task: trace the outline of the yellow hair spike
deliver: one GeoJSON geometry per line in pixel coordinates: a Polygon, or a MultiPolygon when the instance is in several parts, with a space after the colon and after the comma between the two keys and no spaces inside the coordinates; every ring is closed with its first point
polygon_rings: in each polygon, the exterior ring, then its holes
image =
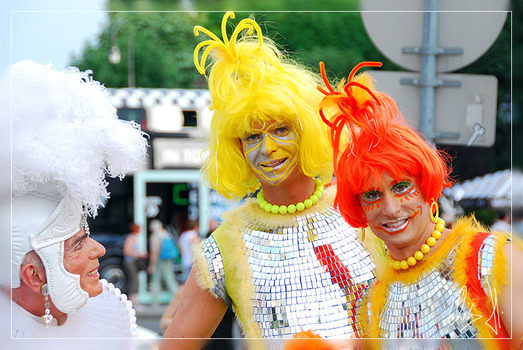
{"type": "Polygon", "coordinates": [[[212,40],[207,40],[202,42],[197,45],[194,51],[194,63],[199,73],[203,75],[205,72],[204,68],[205,62],[209,52],[215,47],[219,45],[219,43],[217,43],[212,40]],[[201,65],[199,62],[198,57],[198,53],[201,48],[207,45],[209,45],[202,55],[201,61],[201,65]]]}
{"type": "Polygon", "coordinates": [[[235,16],[234,12],[230,11],[227,11],[222,20],[221,27],[222,35],[224,43],[227,47],[229,44],[229,42],[227,36],[226,23],[229,18],[234,19],[235,17],[235,16]]]}
{"type": "Polygon", "coordinates": [[[194,52],[194,63],[197,69],[200,74],[205,74],[205,64],[208,54],[215,48],[221,48],[234,63],[238,60],[238,56],[236,52],[236,41],[238,36],[241,31],[247,29],[250,36],[256,29],[260,48],[263,44],[263,37],[259,26],[253,19],[242,19],[236,27],[229,41],[227,36],[226,23],[229,18],[235,18],[234,12],[228,10],[222,19],[221,28],[223,41],[217,36],[209,30],[203,27],[198,25],[194,27],[194,32],[195,36],[199,36],[200,31],[201,32],[207,35],[212,39],[206,40],[197,45],[194,52]],[[209,46],[204,51],[199,61],[198,59],[199,51],[205,46],[209,46]]]}
{"type": "Polygon", "coordinates": [[[263,37],[261,32],[261,28],[259,26],[254,20],[250,19],[243,19],[238,25],[231,36],[231,41],[229,44],[229,48],[235,57],[236,55],[235,44],[238,34],[244,29],[248,29],[248,34],[251,35],[254,29],[256,30],[259,44],[260,48],[263,44],[263,37]]]}

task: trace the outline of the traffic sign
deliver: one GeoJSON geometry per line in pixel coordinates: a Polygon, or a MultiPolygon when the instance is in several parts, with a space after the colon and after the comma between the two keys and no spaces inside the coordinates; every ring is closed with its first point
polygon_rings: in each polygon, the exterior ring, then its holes
{"type": "MultiPolygon", "coordinates": [[[[436,67],[436,72],[450,72],[463,68],[476,60],[484,54],[494,42],[502,29],[507,17],[509,0],[477,0],[471,1],[440,0],[436,1],[437,21],[437,43],[438,47],[436,67]]],[[[399,0],[361,0],[361,7],[363,11],[361,15],[366,30],[376,47],[389,59],[400,66],[408,70],[421,71],[423,55],[414,54],[416,49],[420,50],[423,42],[424,28],[424,1],[399,0]],[[384,12],[386,10],[394,12],[384,12]]]]}
{"type": "MultiPolygon", "coordinates": [[[[492,146],[495,141],[495,133],[497,106],[497,90],[498,82],[496,76],[490,75],[453,74],[436,74],[436,80],[445,81],[461,82],[455,86],[435,88],[434,131],[441,136],[433,141],[438,144],[479,146],[486,147],[492,146]]],[[[376,81],[376,87],[378,91],[383,91],[395,99],[403,116],[410,120],[412,127],[419,128],[420,123],[420,90],[417,86],[405,83],[419,78],[419,73],[412,72],[373,71],[366,70],[376,81]]]]}

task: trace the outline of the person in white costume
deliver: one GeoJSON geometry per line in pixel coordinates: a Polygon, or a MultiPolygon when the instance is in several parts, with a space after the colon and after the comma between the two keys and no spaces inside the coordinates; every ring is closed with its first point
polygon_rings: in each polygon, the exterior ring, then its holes
{"type": "Polygon", "coordinates": [[[9,332],[11,338],[132,338],[137,336],[136,317],[130,301],[116,287],[104,280],[100,280],[98,259],[105,253],[105,248],[89,236],[87,216],[96,217],[98,208],[108,199],[106,175],[123,178],[125,174],[138,168],[145,158],[147,142],[138,124],[119,120],[105,88],[98,82],[91,79],[89,71],[81,72],[74,67],[60,72],[50,66],[22,60],[11,67],[12,117],[12,237],[11,286],[2,288],[0,304],[12,310],[11,326],[8,319],[2,319],[2,332],[9,332]]]}

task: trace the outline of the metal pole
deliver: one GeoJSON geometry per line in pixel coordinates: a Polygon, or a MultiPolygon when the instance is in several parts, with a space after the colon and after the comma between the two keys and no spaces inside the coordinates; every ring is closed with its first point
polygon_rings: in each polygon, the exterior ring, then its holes
{"type": "Polygon", "coordinates": [[[424,28],[423,39],[421,82],[421,99],[420,122],[420,131],[431,141],[435,139],[434,122],[435,95],[436,69],[437,36],[438,30],[438,15],[435,11],[437,8],[437,0],[425,0],[424,28]]]}
{"type": "Polygon", "coordinates": [[[134,29],[130,23],[129,28],[130,28],[128,32],[128,86],[131,87],[135,87],[135,59],[134,36],[134,29]]]}

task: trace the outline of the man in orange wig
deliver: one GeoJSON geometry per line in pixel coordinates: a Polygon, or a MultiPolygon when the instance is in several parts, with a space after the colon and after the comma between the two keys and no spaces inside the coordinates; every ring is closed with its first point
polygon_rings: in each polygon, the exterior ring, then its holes
{"type": "Polygon", "coordinates": [[[506,338],[510,329],[510,290],[508,284],[509,277],[510,237],[504,234],[489,233],[471,217],[459,219],[451,229],[447,229],[442,219],[438,218],[438,201],[445,187],[451,186],[449,157],[428,142],[404,120],[393,99],[384,93],[375,90],[370,76],[366,72],[355,77],[355,71],[364,66],[381,66],[375,62],[363,62],[352,71],[346,83],[341,81],[336,92],[326,79],[323,62],[320,66],[327,90],[319,89],[326,95],[321,105],[320,115],[331,129],[331,137],[334,143],[334,166],[338,185],[335,203],[348,223],[355,227],[368,228],[386,244],[386,264],[377,267],[377,283],[368,293],[369,308],[366,313],[361,313],[367,336],[375,338],[506,338]]]}

